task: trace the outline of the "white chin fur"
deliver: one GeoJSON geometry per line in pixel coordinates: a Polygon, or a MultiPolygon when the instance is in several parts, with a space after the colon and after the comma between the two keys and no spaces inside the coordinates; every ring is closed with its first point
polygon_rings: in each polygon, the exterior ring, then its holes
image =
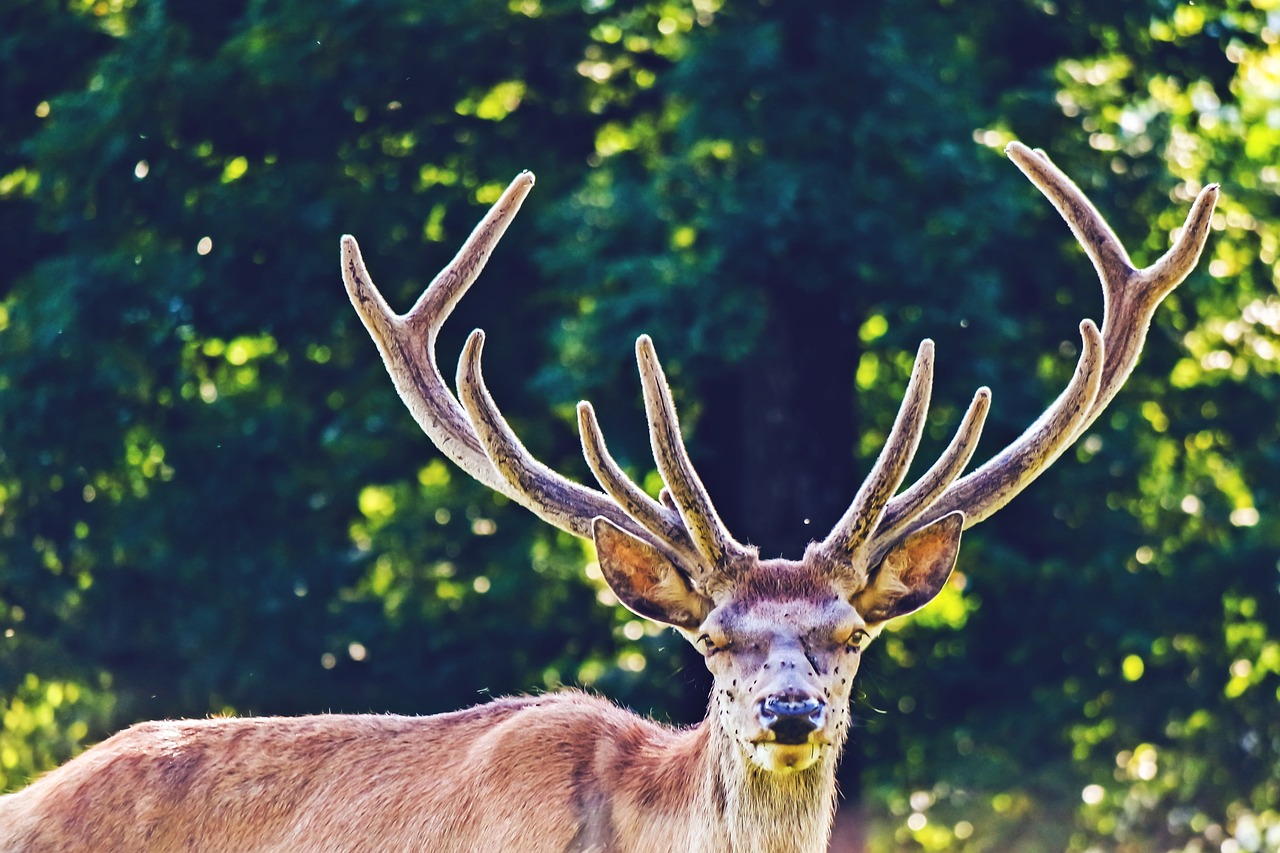
{"type": "Polygon", "coordinates": [[[782,774],[788,774],[803,771],[817,762],[821,754],[821,745],[816,743],[795,745],[766,742],[750,744],[750,759],[759,767],[765,771],[782,774]]]}

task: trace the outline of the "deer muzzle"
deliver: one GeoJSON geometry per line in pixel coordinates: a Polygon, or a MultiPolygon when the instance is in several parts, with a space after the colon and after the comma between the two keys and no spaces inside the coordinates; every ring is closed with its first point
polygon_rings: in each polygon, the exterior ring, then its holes
{"type": "Polygon", "coordinates": [[[757,718],[763,730],[773,735],[774,743],[794,745],[807,743],[813,733],[823,728],[827,709],[826,703],[816,697],[796,692],[768,695],[757,704],[757,718]]]}

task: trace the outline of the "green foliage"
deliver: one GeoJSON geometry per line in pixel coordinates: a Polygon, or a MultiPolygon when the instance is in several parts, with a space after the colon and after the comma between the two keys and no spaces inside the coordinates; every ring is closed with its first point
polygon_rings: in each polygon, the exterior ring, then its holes
{"type": "Polygon", "coordinates": [[[654,336],[676,390],[694,458],[731,529],[767,552],[792,555],[842,512],[891,424],[918,340],[932,336],[941,357],[921,465],[944,445],[976,386],[990,385],[995,399],[981,453],[1015,438],[1070,376],[1079,318],[1101,313],[1092,272],[1051,209],[999,154],[1012,137],[1045,148],[1089,193],[1141,264],[1159,256],[1202,183],[1220,181],[1224,194],[1203,266],[1161,309],[1138,370],[1107,416],[1015,504],[967,535],[958,576],[936,604],[886,635],[867,656],[842,786],[872,818],[872,850],[1271,850],[1280,846],[1280,526],[1273,517],[1280,480],[1280,326],[1276,12],[1266,2],[776,3],[729,0],[302,3],[18,0],[0,14],[0,219],[10,247],[0,284],[0,768],[8,788],[136,719],[217,712],[442,711],[505,692],[583,685],[655,715],[688,722],[702,714],[706,680],[696,654],[611,603],[588,549],[470,483],[437,457],[404,413],[338,283],[336,236],[354,232],[392,304],[406,307],[519,168],[538,170],[536,194],[439,342],[445,360],[474,324],[489,329],[486,376],[529,447],[555,467],[581,477],[570,403],[591,397],[620,461],[654,486],[629,344],[643,330],[654,336]]]}
{"type": "Polygon", "coordinates": [[[0,734],[0,777],[6,790],[24,786],[41,772],[69,759],[85,747],[90,732],[100,730],[111,721],[112,701],[108,683],[96,688],[73,682],[43,682],[34,674],[29,674],[0,703],[0,720],[4,721],[0,734]]]}

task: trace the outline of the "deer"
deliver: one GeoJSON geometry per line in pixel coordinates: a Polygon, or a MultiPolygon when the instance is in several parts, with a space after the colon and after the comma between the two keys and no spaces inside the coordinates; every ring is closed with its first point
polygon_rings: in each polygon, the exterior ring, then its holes
{"type": "Polygon", "coordinates": [[[532,173],[519,174],[407,314],[394,313],[372,282],[354,237],[340,239],[345,288],[406,406],[436,447],[469,475],[560,529],[593,541],[603,579],[622,604],[640,616],[671,627],[702,653],[713,680],[706,718],[690,728],[666,727],[580,690],[507,698],[436,716],[326,715],[143,722],[116,734],[17,792],[0,798],[0,851],[478,851],[482,850],[776,853],[825,850],[837,796],[834,771],[851,725],[851,690],[864,648],[892,621],[922,608],[946,585],[956,562],[962,532],[999,511],[1060,457],[1108,406],[1136,365],[1157,305],[1196,267],[1209,233],[1218,187],[1205,186],[1165,255],[1139,270],[1087,196],[1042,152],[1013,141],[1005,153],[1060,212],[1093,264],[1104,289],[1104,322],[1081,321],[1079,358],[1066,388],[1018,438],[967,475],[991,401],[988,388],[979,388],[942,455],[912,485],[900,491],[921,437],[931,393],[935,345],[922,341],[895,422],[867,477],[826,538],[809,544],[800,560],[765,558],[726,530],[689,458],[664,373],[648,335],[637,339],[636,353],[654,462],[664,485],[656,499],[635,483],[609,453],[591,404],[577,406],[582,450],[600,489],[574,482],[533,458],[500,412],[481,375],[482,330],[471,332],[459,360],[456,397],[438,369],[435,345],[440,327],[475,280],[534,184],[532,173]]]}

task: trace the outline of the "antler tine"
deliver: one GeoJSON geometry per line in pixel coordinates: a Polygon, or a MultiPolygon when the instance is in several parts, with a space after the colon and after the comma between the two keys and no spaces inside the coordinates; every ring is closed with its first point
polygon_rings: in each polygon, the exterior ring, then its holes
{"type": "MultiPolygon", "coordinates": [[[[888,503],[874,535],[877,542],[890,539],[903,530],[933,503],[960,475],[971,459],[976,449],[990,406],[991,394],[989,388],[981,387],[975,394],[951,442],[932,467],[910,487],[892,498],[888,503]]],[[[879,554],[869,554],[869,563],[875,564],[879,554]]]]}
{"type": "Polygon", "coordinates": [[[1209,184],[1199,193],[1183,226],[1170,249],[1150,266],[1138,272],[1147,288],[1158,294],[1152,297],[1157,302],[1177,287],[1196,267],[1207,240],[1219,191],[1218,184],[1209,184]]]}
{"type": "Polygon", "coordinates": [[[1015,140],[1006,146],[1005,153],[1051,202],[1067,222],[1076,238],[1088,255],[1104,284],[1117,279],[1122,281],[1134,272],[1132,261],[1117,236],[1094,206],[1073,181],[1055,165],[1044,151],[1032,149],[1015,140]]]}
{"type": "Polygon", "coordinates": [[[350,300],[378,348],[399,395],[418,424],[440,451],[481,484],[520,502],[507,480],[492,466],[463,409],[448,388],[438,368],[434,348],[437,331],[454,306],[477,277],[534,184],[534,174],[526,171],[516,177],[475,229],[451,262],[437,275],[407,315],[395,314],[372,282],[354,237],[345,234],[341,240],[341,262],[343,278],[350,300]]]}
{"type": "MultiPolygon", "coordinates": [[[[1011,444],[976,470],[958,480],[922,511],[910,525],[916,528],[957,510],[965,511],[965,530],[986,519],[1008,503],[1070,447],[1089,413],[1102,383],[1102,335],[1092,320],[1084,320],[1080,325],[1080,360],[1076,362],[1074,375],[1064,390],[1032,425],[1011,444]]],[[[896,528],[903,529],[909,524],[899,524],[896,528]]]]}
{"type": "Polygon", "coordinates": [[[636,342],[636,350],[655,461],[694,545],[707,564],[715,570],[726,570],[733,559],[748,552],[747,548],[734,540],[717,514],[706,490],[693,467],[683,443],[671,393],[649,335],[641,335],[636,342]]]}
{"type": "Polygon", "coordinates": [[[459,397],[494,468],[502,475],[514,494],[513,499],[556,527],[584,538],[592,538],[592,519],[602,516],[624,530],[647,540],[653,538],[617,505],[598,492],[567,479],[536,459],[523,445],[497,407],[483,380],[481,361],[484,333],[477,328],[468,338],[459,361],[457,376],[459,397]]]}
{"type": "Polygon", "coordinates": [[[848,565],[856,553],[876,528],[889,498],[899,487],[916,452],[924,427],[931,391],[934,361],[934,343],[927,338],[920,344],[906,392],[888,438],[873,467],[851,504],[820,546],[839,565],[848,565]]]}
{"type": "Polygon", "coordinates": [[[954,483],[926,509],[928,521],[958,510],[965,511],[965,530],[984,520],[1006,504],[1042,473],[1070,446],[1090,415],[1101,386],[1103,371],[1104,349],[1102,336],[1093,321],[1087,319],[1081,322],[1082,351],[1072,378],[1060,396],[1019,438],[982,466],[954,483]]]}
{"type": "Polygon", "coordinates": [[[1194,269],[1206,244],[1219,191],[1217,184],[1211,184],[1199,193],[1173,246],[1153,264],[1134,273],[1124,290],[1117,283],[1105,301],[1103,327],[1104,345],[1107,356],[1101,389],[1089,419],[1081,428],[1081,433],[1097,418],[1118,392],[1131,373],[1141,352],[1151,321],[1158,306],[1194,269]]]}
{"type": "MultiPolygon", "coordinates": [[[[670,509],[652,498],[639,486],[630,479],[609,453],[592,406],[588,401],[581,401],[577,408],[579,428],[585,459],[604,491],[643,527],[652,532],[682,556],[693,557],[696,552],[678,511],[670,509]]],[[[696,560],[691,559],[686,562],[691,567],[699,565],[696,560]]]]}
{"type": "Polygon", "coordinates": [[[474,229],[454,258],[433,280],[406,316],[407,322],[424,324],[428,329],[430,343],[434,344],[435,336],[458,302],[478,277],[494,248],[502,237],[535,183],[535,175],[526,169],[516,177],[474,229]]]}

